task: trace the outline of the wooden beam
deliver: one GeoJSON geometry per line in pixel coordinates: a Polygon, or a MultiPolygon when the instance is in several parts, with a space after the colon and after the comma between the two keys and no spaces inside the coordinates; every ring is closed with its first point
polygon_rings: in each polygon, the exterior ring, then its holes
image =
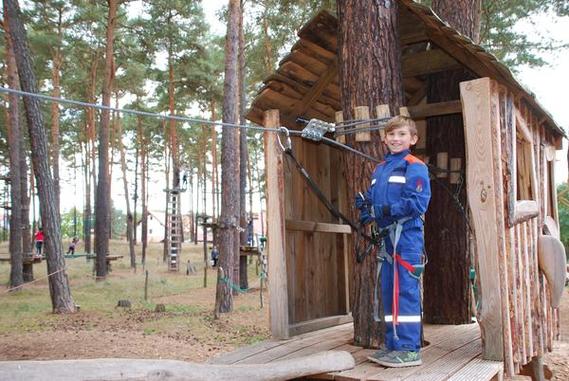
{"type": "Polygon", "coordinates": [[[311,221],[298,220],[294,220],[286,219],[286,229],[289,230],[309,232],[323,232],[328,233],[349,234],[353,233],[349,225],[341,224],[337,224],[317,222],[311,221]]]}
{"type": "Polygon", "coordinates": [[[532,218],[539,216],[539,207],[537,202],[533,200],[521,200],[516,202],[515,207],[515,211],[513,223],[516,224],[527,221],[532,218]]]}
{"type": "Polygon", "coordinates": [[[467,191],[473,225],[477,251],[475,257],[475,261],[480,287],[480,300],[479,317],[482,339],[484,344],[483,353],[484,359],[500,361],[504,359],[503,340],[503,326],[501,313],[502,303],[500,288],[500,264],[498,253],[503,249],[499,241],[498,235],[504,233],[498,231],[496,197],[499,191],[495,189],[494,168],[494,163],[499,162],[502,158],[495,158],[491,142],[500,137],[493,136],[492,124],[491,93],[491,81],[487,78],[460,83],[460,89],[463,108],[465,137],[466,143],[467,181],[468,187],[467,191]]]}
{"type": "Polygon", "coordinates": [[[402,57],[402,69],[403,77],[411,77],[433,73],[441,71],[445,71],[461,67],[461,66],[456,60],[440,49],[434,49],[432,50],[424,51],[422,52],[409,54],[402,57]]]}
{"type": "MultiPolygon", "coordinates": [[[[277,134],[270,132],[265,132],[265,156],[267,176],[268,244],[268,269],[270,276],[269,288],[270,322],[272,337],[279,339],[289,338],[289,321],[286,254],[285,209],[285,187],[284,176],[283,153],[277,141],[277,134]]],[[[264,113],[264,124],[266,128],[278,128],[280,124],[278,110],[269,110],[264,113]]]]}
{"type": "Polygon", "coordinates": [[[408,106],[408,110],[410,114],[413,119],[423,119],[429,117],[442,115],[457,114],[462,113],[462,105],[460,100],[454,100],[456,101],[439,102],[437,103],[421,104],[413,106],[408,106]]]}
{"type": "Polygon", "coordinates": [[[307,321],[291,325],[290,328],[290,335],[293,336],[322,329],[339,325],[347,323],[351,323],[353,319],[352,315],[336,315],[307,321]]]}
{"type": "Polygon", "coordinates": [[[327,70],[297,104],[298,111],[298,115],[302,116],[312,105],[314,101],[318,99],[324,90],[328,85],[335,77],[337,73],[337,66],[335,62],[329,66],[327,70]]]}

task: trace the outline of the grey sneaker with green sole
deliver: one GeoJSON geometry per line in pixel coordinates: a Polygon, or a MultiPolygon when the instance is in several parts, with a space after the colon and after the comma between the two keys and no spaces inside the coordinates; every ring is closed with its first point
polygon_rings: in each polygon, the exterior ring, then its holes
{"type": "Polygon", "coordinates": [[[393,368],[409,367],[422,365],[422,362],[420,352],[406,351],[391,351],[385,355],[373,361],[383,366],[393,368]]]}
{"type": "Polygon", "coordinates": [[[389,354],[389,353],[393,351],[388,349],[384,347],[382,348],[380,348],[375,352],[366,358],[369,360],[373,362],[376,362],[381,358],[389,354]]]}

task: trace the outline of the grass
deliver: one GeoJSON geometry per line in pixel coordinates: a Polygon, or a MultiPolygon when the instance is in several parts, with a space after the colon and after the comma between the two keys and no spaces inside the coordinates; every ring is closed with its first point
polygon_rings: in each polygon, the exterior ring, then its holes
{"type": "MultiPolygon", "coordinates": [[[[169,272],[162,260],[162,243],[149,244],[146,269],[148,273],[148,300],[144,300],[145,273],[139,263],[136,272],[130,269],[127,242],[111,241],[110,252],[114,255],[123,255],[123,259],[112,262],[112,271],[104,281],[95,281],[93,277],[93,261],[87,262],[84,256],[65,260],[73,299],[82,312],[68,317],[52,314],[48,282],[45,278],[46,270],[45,261],[34,266],[34,274],[37,281],[27,285],[20,292],[10,292],[0,289],[0,334],[16,334],[20,332],[38,332],[80,324],[80,329],[95,330],[105,326],[116,324],[124,328],[137,331],[145,335],[165,335],[170,337],[189,336],[193,339],[207,341],[215,340],[233,345],[247,344],[265,339],[268,335],[268,328],[259,325],[266,324],[266,311],[260,311],[258,293],[251,293],[235,298],[235,311],[219,320],[214,320],[212,314],[215,295],[215,270],[208,269],[208,288],[203,288],[203,245],[184,244],[182,257],[184,264],[179,272],[169,272]],[[132,308],[126,311],[116,306],[119,299],[131,300],[132,308]],[[185,262],[189,259],[198,271],[187,277],[185,262]],[[154,313],[155,303],[164,303],[167,309],[165,313],[154,313]]],[[[9,262],[0,262],[0,283],[8,285],[10,269],[9,262]]],[[[250,284],[255,284],[258,278],[255,272],[255,265],[251,264],[248,269],[250,284]]],[[[1,243],[0,252],[8,252],[7,243],[1,243]]],[[[139,244],[136,248],[139,260],[141,248],[139,244]]]]}

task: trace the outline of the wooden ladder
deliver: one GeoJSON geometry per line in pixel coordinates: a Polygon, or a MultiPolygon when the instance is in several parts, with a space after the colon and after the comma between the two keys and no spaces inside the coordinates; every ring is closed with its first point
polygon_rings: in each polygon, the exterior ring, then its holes
{"type": "Polygon", "coordinates": [[[180,201],[180,189],[167,189],[168,199],[167,235],[168,243],[168,271],[179,271],[182,237],[182,221],[180,209],[181,204],[180,201]]]}

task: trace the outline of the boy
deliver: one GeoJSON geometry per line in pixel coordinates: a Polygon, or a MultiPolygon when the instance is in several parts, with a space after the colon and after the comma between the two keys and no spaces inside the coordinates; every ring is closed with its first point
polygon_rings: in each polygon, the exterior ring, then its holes
{"type": "Polygon", "coordinates": [[[426,212],[431,195],[427,165],[410,154],[410,147],[416,143],[418,139],[416,126],[412,119],[402,116],[396,116],[386,123],[384,142],[389,150],[384,161],[377,166],[372,176],[371,186],[364,196],[361,192],[356,198],[356,205],[360,211],[360,219],[363,224],[375,221],[379,229],[388,233],[384,240],[385,245],[381,274],[382,300],[386,326],[385,346],[367,359],[387,367],[404,367],[421,365],[421,309],[419,276],[423,266],[423,250],[424,244],[422,215],[426,212]]]}

